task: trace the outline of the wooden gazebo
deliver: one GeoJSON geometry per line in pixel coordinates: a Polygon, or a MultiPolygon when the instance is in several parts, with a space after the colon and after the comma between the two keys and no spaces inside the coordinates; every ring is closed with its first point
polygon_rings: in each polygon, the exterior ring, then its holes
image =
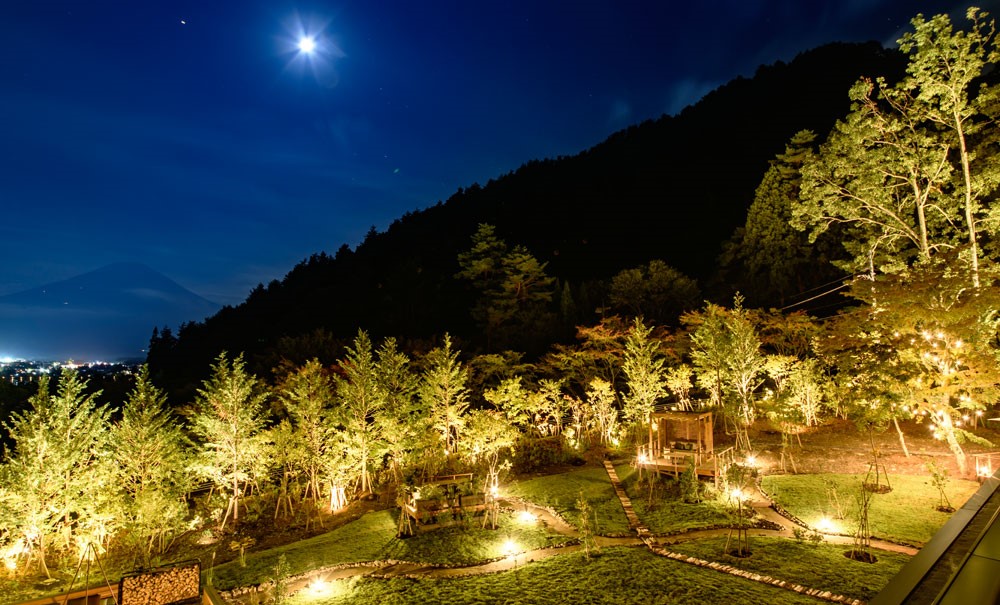
{"type": "Polygon", "coordinates": [[[637,455],[637,467],[659,474],[668,473],[677,476],[686,470],[693,460],[696,473],[700,476],[716,479],[719,475],[722,465],[732,454],[731,447],[717,453],[714,448],[713,417],[712,412],[687,412],[668,411],[655,412],[650,415],[647,444],[640,446],[637,455]]]}

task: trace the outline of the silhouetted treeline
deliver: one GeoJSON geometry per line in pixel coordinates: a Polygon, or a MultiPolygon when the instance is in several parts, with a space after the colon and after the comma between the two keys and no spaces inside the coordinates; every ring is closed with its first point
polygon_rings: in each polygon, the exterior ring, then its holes
{"type": "MultiPolygon", "coordinates": [[[[543,336],[553,342],[572,337],[572,325],[595,322],[606,303],[607,281],[618,272],[660,259],[703,285],[713,282],[720,247],[744,221],[755,190],[769,163],[793,134],[805,128],[823,134],[850,108],[846,90],[862,75],[898,77],[906,64],[901,54],[871,44],[831,44],[799,55],[791,62],[761,67],[752,78],[736,78],[678,114],[635,125],[572,157],[530,161],[512,173],[460,190],[443,203],[404,215],[381,234],[373,230],[354,251],[343,245],[333,256],[319,252],[297,265],[281,280],[257,287],[240,306],[225,308],[205,322],[181,325],[176,334],[153,334],[148,360],[155,381],[166,388],[176,403],[187,401],[219,351],[244,352],[254,372],[268,373],[283,359],[302,361],[314,356],[331,361],[343,351],[341,345],[362,326],[376,339],[393,335],[406,347],[421,349],[432,336],[450,331],[467,351],[483,350],[486,341],[469,314],[476,295],[468,284],[456,279],[458,253],[468,249],[479,224],[490,223],[508,243],[524,245],[558,281],[552,309],[557,324],[543,336]]],[[[531,334],[520,347],[530,355],[542,353],[538,334],[531,334]]]]}

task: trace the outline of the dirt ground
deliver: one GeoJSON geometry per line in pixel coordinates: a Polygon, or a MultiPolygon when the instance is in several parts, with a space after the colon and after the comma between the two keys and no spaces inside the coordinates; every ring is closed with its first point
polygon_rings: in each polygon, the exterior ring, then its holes
{"type": "MultiPolygon", "coordinates": [[[[801,447],[796,442],[788,451],[794,461],[797,473],[818,473],[825,472],[862,473],[867,471],[872,458],[872,440],[879,451],[880,460],[887,472],[895,474],[927,474],[926,464],[932,460],[947,470],[951,477],[960,478],[956,458],[944,442],[934,439],[926,422],[920,423],[911,420],[900,422],[909,456],[904,454],[898,433],[892,425],[882,432],[873,432],[870,438],[867,431],[861,431],[851,421],[833,420],[800,435],[801,447]]],[[[770,472],[780,471],[781,435],[764,423],[759,423],[751,433],[751,442],[760,460],[767,465],[770,472]]],[[[969,442],[962,444],[970,471],[974,468],[973,453],[1000,452],[1000,431],[993,428],[980,426],[973,430],[974,434],[991,442],[994,446],[983,446],[969,442]]],[[[786,457],[785,471],[791,471],[791,465],[786,457]]]]}

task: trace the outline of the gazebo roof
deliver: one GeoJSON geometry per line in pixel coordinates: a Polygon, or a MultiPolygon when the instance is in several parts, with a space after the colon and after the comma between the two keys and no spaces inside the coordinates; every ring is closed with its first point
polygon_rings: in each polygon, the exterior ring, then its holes
{"type": "Polygon", "coordinates": [[[712,412],[691,412],[669,411],[662,412],[654,412],[651,414],[651,418],[660,419],[664,419],[685,422],[693,422],[705,419],[711,419],[712,415],[712,412]]]}

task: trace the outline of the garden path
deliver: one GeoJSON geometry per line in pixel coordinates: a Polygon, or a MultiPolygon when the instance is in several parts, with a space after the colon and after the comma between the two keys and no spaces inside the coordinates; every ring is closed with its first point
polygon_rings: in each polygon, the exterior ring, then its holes
{"type": "MultiPolygon", "coordinates": [[[[609,462],[605,462],[606,470],[636,535],[624,537],[594,536],[600,547],[645,545],[653,553],[680,561],[714,569],[733,575],[811,595],[826,601],[840,603],[860,603],[847,597],[817,590],[721,564],[697,559],[669,551],[663,547],[683,542],[727,535],[730,529],[695,530],[667,537],[654,537],[635,513],[614,468],[609,462]]],[[[431,564],[400,562],[375,566],[362,566],[317,570],[289,582],[288,588],[291,593],[303,590],[316,577],[332,580],[363,576],[378,578],[453,578],[501,572],[554,556],[582,551],[583,545],[572,544],[567,546],[541,549],[513,554],[484,564],[461,567],[447,567],[431,564]]],[[[752,505],[758,516],[782,528],[778,529],[756,528],[749,531],[752,536],[794,538],[790,520],[782,516],[771,507],[771,500],[756,487],[751,496],[752,505]]],[[[510,498],[502,501],[501,505],[518,510],[527,510],[556,532],[574,538],[580,537],[577,529],[549,509],[520,499],[510,498]]],[[[871,540],[871,546],[876,549],[915,555],[919,549],[880,540],[871,540]]],[[[833,534],[823,534],[826,541],[835,544],[852,544],[852,537],[833,534]]],[[[230,602],[243,602],[238,596],[230,595],[230,602]]]]}

